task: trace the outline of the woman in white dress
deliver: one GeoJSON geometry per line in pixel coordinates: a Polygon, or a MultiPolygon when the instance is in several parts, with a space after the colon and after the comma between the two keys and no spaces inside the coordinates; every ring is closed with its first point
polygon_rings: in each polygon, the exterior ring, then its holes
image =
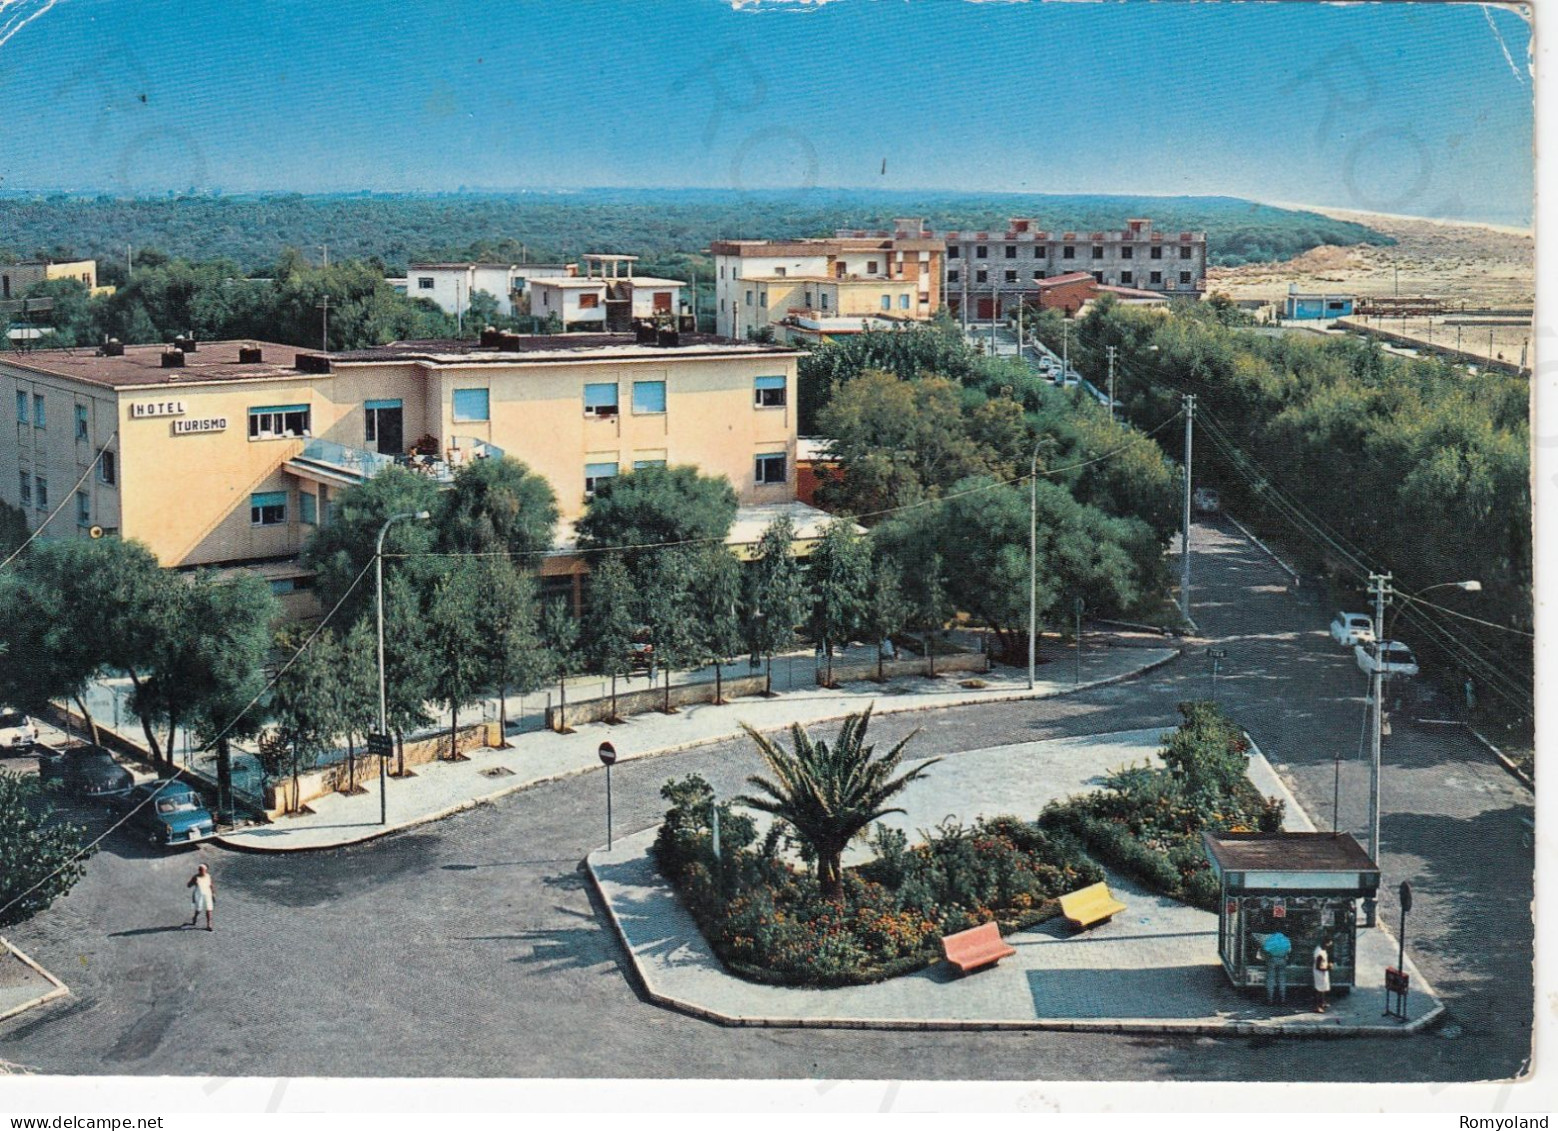
{"type": "Polygon", "coordinates": [[[1326,936],[1314,949],[1312,963],[1316,1012],[1327,1012],[1327,997],[1330,990],[1330,976],[1331,962],[1329,951],[1332,939],[1326,936]]]}

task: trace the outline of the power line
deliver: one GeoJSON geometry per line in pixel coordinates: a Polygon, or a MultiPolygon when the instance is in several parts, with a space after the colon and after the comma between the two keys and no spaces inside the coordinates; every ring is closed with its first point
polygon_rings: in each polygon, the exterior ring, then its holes
{"type": "Polygon", "coordinates": [[[107,445],[112,444],[118,433],[116,429],[103,447],[99,449],[97,455],[73,486],[61,499],[60,503],[38,526],[19,547],[0,564],[0,569],[7,567],[31,544],[66,506],[69,501],[86,481],[101,461],[107,450],[107,445]]]}
{"type": "Polygon", "coordinates": [[[1424,600],[1419,597],[1403,595],[1405,599],[1424,606],[1435,609],[1442,613],[1492,629],[1534,639],[1534,633],[1517,628],[1503,625],[1454,610],[1438,604],[1424,600]]]}

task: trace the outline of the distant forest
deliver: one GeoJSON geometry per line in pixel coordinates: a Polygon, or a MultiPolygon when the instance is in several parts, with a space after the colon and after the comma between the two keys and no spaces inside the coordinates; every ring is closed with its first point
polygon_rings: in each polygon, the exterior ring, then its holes
{"type": "Polygon", "coordinates": [[[389,273],[402,273],[409,262],[447,259],[501,262],[571,260],[586,252],[607,250],[641,255],[650,263],[672,263],[722,238],[788,238],[829,235],[836,229],[885,227],[896,217],[921,216],[938,229],[1002,229],[1010,216],[1034,216],[1056,230],[1117,229],[1129,217],[1150,217],[1163,231],[1206,230],[1211,263],[1223,265],[1286,259],[1319,245],[1388,244],[1393,240],[1360,224],[1224,197],[1070,196],[883,192],[817,189],[805,193],[603,189],[501,194],[388,195],[173,195],[156,199],[77,194],[0,194],[0,257],[97,258],[104,282],[115,282],[130,246],[192,261],[229,260],[251,275],[269,273],[284,248],[298,248],[313,260],[327,244],[332,259],[378,261],[389,273]]]}

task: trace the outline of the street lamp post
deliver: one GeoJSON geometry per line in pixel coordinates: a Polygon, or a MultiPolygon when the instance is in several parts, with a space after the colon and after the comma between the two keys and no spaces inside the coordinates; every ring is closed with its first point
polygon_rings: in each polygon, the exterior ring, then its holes
{"type": "Polygon", "coordinates": [[[1037,466],[1038,446],[1036,443],[1032,456],[1030,474],[1030,513],[1029,584],[1028,665],[1027,687],[1030,691],[1035,687],[1036,677],[1036,562],[1037,466]]]}
{"type": "MultiPolygon", "coordinates": [[[[377,656],[379,699],[379,735],[388,737],[387,714],[387,688],[385,666],[383,582],[383,545],[386,534],[391,525],[398,521],[410,519],[428,520],[431,512],[424,510],[415,512],[403,512],[392,515],[383,523],[377,535],[375,555],[377,643],[377,656]]],[[[387,823],[387,754],[380,748],[381,826],[387,823]]]]}

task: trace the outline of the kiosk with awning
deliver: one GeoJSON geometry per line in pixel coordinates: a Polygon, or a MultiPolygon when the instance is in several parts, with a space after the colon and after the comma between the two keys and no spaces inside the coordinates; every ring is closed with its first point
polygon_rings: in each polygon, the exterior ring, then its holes
{"type": "Polygon", "coordinates": [[[1292,942],[1287,984],[1304,986],[1313,949],[1325,936],[1333,939],[1331,981],[1332,988],[1351,988],[1356,978],[1357,900],[1374,896],[1381,880],[1377,865],[1350,834],[1318,832],[1231,832],[1202,834],[1205,851],[1220,885],[1219,916],[1219,952],[1225,970],[1235,987],[1265,985],[1265,959],[1260,946],[1266,935],[1280,929],[1292,942]]]}

